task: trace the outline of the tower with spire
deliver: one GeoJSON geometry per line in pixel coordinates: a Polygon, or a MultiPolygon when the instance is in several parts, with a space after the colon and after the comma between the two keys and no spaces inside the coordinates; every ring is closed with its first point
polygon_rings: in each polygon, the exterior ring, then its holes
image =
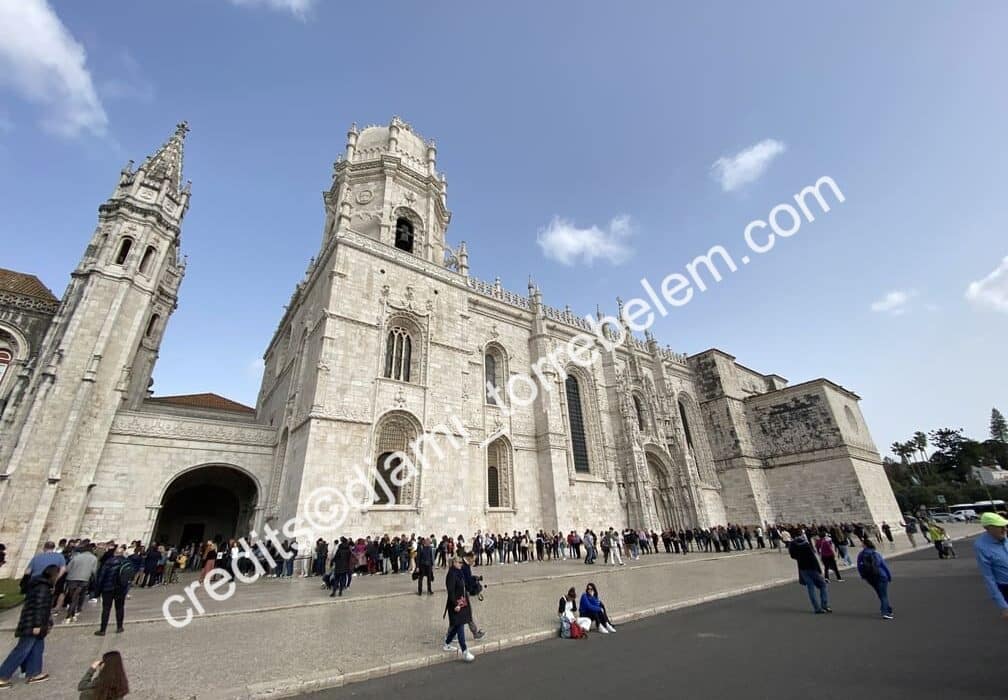
{"type": "MultiPolygon", "coordinates": [[[[25,550],[55,528],[74,529],[82,520],[96,476],[95,472],[116,411],[137,406],[148,394],[150,378],[167,321],[174,309],[186,264],[180,254],[181,225],[189,204],[191,183],[183,182],[183,145],[189,126],[182,121],[165,143],[135,169],[132,160],[123,168],[110,198],[98,208],[98,224],[75,270],[41,346],[18,405],[6,407],[0,440],[0,541],[26,544],[25,550]]],[[[32,554],[31,550],[8,553],[16,568],[32,554]]]]}

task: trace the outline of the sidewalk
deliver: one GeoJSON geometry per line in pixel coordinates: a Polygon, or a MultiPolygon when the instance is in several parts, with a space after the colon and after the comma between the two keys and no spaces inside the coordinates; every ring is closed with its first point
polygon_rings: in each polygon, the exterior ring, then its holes
{"type": "MultiPolygon", "coordinates": [[[[357,577],[343,598],[330,598],[320,588],[319,579],[265,580],[240,588],[229,602],[219,603],[200,595],[207,612],[183,629],[172,628],[161,616],[161,605],[169,594],[180,593],[183,586],[138,590],[127,603],[126,633],[95,637],[97,606],[87,606],[81,625],[58,625],[47,639],[45,667],[53,679],[39,686],[27,687],[17,680],[11,698],[77,698],[76,685],[86,666],[104,651],[117,648],[123,653],[133,697],[167,699],[190,698],[206,699],[284,697],[455,659],[439,650],[447,625],[442,618],[444,569],[435,572],[435,595],[418,597],[408,575],[357,577]]],[[[650,555],[621,568],[566,562],[478,567],[488,585],[483,603],[474,603],[475,617],[488,636],[470,646],[475,655],[556,636],[555,603],[570,585],[581,591],[589,580],[596,583],[616,623],[796,580],[791,558],[767,549],[730,554],[650,555]]],[[[977,534],[980,526],[956,525],[948,527],[954,539],[977,534]]],[[[881,548],[887,557],[911,550],[905,535],[898,535],[895,549],[881,548]]],[[[0,618],[8,642],[17,614],[9,611],[0,618]]],[[[807,603],[796,592],[796,606],[807,603]]],[[[893,569],[898,584],[899,562],[893,569]]]]}

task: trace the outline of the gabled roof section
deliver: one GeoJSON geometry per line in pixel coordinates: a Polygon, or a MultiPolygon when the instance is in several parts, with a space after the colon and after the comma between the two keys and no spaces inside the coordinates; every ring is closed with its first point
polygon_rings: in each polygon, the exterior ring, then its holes
{"type": "Polygon", "coordinates": [[[57,302],[58,300],[53,294],[36,276],[11,270],[0,268],[0,291],[4,291],[48,301],[57,302]]]}
{"type": "Polygon", "coordinates": [[[255,415],[255,409],[213,393],[196,394],[153,397],[146,399],[146,403],[158,403],[184,407],[218,410],[251,415],[255,415]]]}
{"type": "Polygon", "coordinates": [[[181,190],[184,148],[184,139],[190,129],[186,121],[177,124],[175,132],[163,146],[151,156],[146,159],[142,166],[147,177],[158,180],[168,178],[174,193],[178,194],[181,190]]]}

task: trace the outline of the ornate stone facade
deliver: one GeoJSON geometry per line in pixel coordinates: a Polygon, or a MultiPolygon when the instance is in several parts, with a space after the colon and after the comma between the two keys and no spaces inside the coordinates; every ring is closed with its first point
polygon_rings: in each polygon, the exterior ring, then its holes
{"type": "MultiPolygon", "coordinates": [[[[45,538],[67,535],[147,539],[171,532],[195,533],[197,516],[172,503],[182,488],[196,488],[203,469],[230,470],[250,495],[235,509],[237,531],[305,516],[310,493],[322,486],[359,494],[339,532],[464,532],[534,528],[559,529],[630,525],[651,528],[806,519],[899,520],[899,512],[854,394],[824,379],[789,387],[781,377],[752,372],[718,349],[688,357],[659,346],[653,336],[633,337],[587,366],[555,361],[559,349],[602,323],[547,304],[532,280],[526,296],[471,276],[466,244],[448,245],[447,179],[436,168],[436,147],[396,117],[386,126],[352,127],[324,197],[324,241],[296,287],[264,356],[264,376],[255,409],[168,408],[146,397],[151,370],[185,270],[177,241],[190,190],[181,184],[183,127],[137,170],[128,165],[112,198],[99,209],[99,225],[26,377],[24,395],[5,409],[0,426],[0,535],[22,561],[45,538]],[[387,475],[412,446],[419,446],[413,479],[388,493],[366,495],[375,473],[387,475]],[[369,475],[352,490],[356,473],[369,475]]],[[[604,326],[603,337],[613,339],[620,329],[604,326]]]]}

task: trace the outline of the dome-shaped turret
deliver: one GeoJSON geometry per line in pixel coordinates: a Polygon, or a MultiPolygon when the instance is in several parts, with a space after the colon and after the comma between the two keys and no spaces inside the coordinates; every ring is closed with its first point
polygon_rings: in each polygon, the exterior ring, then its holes
{"type": "Polygon", "coordinates": [[[358,132],[355,125],[348,134],[346,161],[357,163],[378,160],[384,155],[391,155],[399,158],[407,165],[418,172],[433,174],[436,157],[436,148],[433,141],[428,141],[414,131],[410,125],[396,116],[386,126],[371,125],[358,132]]]}

